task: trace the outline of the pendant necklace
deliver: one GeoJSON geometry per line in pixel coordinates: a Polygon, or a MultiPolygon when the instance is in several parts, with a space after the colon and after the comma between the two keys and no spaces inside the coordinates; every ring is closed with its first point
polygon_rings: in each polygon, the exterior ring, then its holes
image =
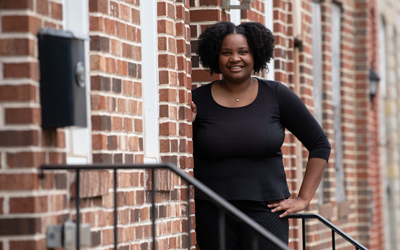
{"type": "Polygon", "coordinates": [[[225,81],[222,82],[224,88],[230,96],[231,96],[236,99],[236,102],[239,102],[240,98],[244,97],[246,95],[250,88],[252,84],[253,78],[251,78],[251,81],[248,87],[244,93],[239,97],[237,97],[233,96],[230,92],[226,87],[225,85],[225,81]]]}

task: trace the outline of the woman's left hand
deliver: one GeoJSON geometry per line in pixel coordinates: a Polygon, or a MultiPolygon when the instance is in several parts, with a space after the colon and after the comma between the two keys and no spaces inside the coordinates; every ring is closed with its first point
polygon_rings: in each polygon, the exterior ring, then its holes
{"type": "Polygon", "coordinates": [[[306,200],[300,197],[295,197],[297,198],[275,201],[271,201],[268,205],[272,212],[285,211],[285,212],[278,217],[282,218],[292,213],[298,212],[304,210],[307,206],[309,202],[306,200]]]}

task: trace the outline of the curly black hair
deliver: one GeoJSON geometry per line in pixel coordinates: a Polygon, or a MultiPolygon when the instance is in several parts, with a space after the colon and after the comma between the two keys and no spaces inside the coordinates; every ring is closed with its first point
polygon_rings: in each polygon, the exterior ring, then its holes
{"type": "Polygon", "coordinates": [[[270,30],[260,23],[254,22],[249,22],[243,23],[237,26],[230,22],[219,22],[209,27],[199,36],[198,43],[198,49],[196,52],[199,57],[200,61],[204,67],[209,68],[210,74],[217,73],[221,73],[219,66],[219,55],[223,40],[227,35],[235,33],[244,35],[246,37],[249,47],[254,59],[254,64],[253,71],[256,73],[264,69],[268,69],[267,62],[268,64],[273,57],[274,49],[274,36],[270,30]]]}

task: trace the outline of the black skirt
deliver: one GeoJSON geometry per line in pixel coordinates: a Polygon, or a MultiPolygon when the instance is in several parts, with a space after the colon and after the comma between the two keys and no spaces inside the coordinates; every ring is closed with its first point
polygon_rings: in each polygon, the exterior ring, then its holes
{"type": "MultiPolygon", "coordinates": [[[[235,200],[229,202],[244,213],[276,236],[286,244],[288,244],[289,222],[288,224],[288,217],[282,218],[278,216],[284,212],[278,212],[272,213],[270,208],[268,208],[268,201],[261,201],[235,200]]],[[[218,209],[214,204],[209,201],[196,199],[196,234],[197,242],[201,250],[219,250],[219,236],[218,209]]],[[[247,250],[251,249],[251,234],[250,230],[228,215],[225,217],[226,225],[225,229],[226,237],[226,249],[233,250],[247,250]]],[[[260,236],[258,244],[258,250],[274,250],[279,248],[275,246],[266,239],[260,236]]]]}

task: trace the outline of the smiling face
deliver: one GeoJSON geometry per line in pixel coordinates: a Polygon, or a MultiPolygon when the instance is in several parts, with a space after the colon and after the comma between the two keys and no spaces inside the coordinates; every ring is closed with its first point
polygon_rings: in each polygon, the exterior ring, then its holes
{"type": "Polygon", "coordinates": [[[236,82],[242,82],[250,78],[253,69],[254,63],[254,59],[249,47],[246,37],[240,34],[229,34],[224,38],[219,55],[219,67],[221,72],[224,76],[227,81],[236,82]]]}

